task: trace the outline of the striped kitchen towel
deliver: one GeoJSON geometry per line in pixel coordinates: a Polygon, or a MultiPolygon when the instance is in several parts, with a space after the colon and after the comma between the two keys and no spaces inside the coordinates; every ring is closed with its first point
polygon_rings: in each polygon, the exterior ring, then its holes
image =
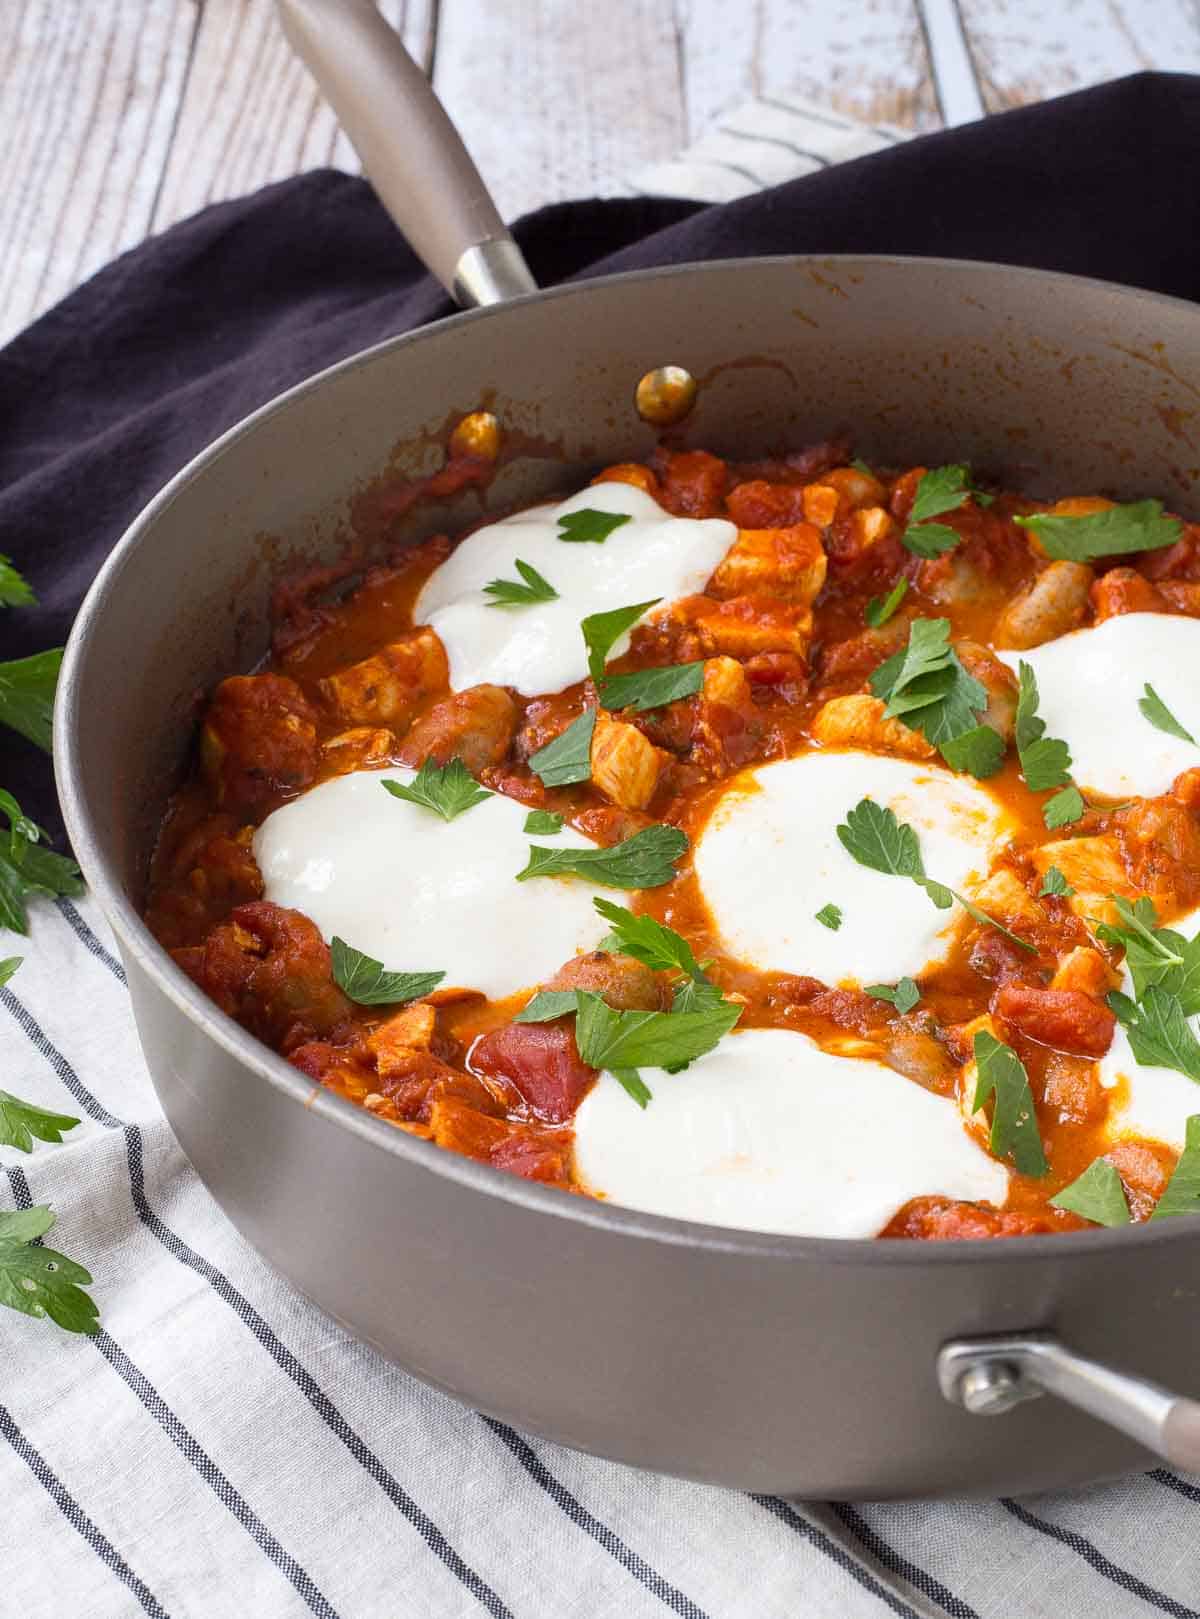
{"type": "MultiPolygon", "coordinates": [[[[834,1505],[751,1496],[665,1478],[571,1452],[475,1413],[383,1361],[296,1294],[242,1241],[204,1191],[163,1121],[135,1036],[122,969],[104,921],[89,898],[32,905],[30,940],[4,939],[0,955],[24,953],[24,965],[0,994],[0,1084],[39,1105],[83,1120],[61,1146],[38,1143],[31,1156],[0,1148],[0,1207],[53,1204],[58,1222],[49,1240],[93,1271],[103,1331],[79,1338],[0,1308],[0,1619],[394,1619],[510,1618],[645,1619],[668,1612],[686,1619],[931,1619],[1124,1619],[1153,1612],[1200,1619],[1200,1484],[1161,1468],[1103,1488],[1017,1501],[834,1505]]],[[[739,110],[681,161],[639,176],[631,189],[722,199],[897,140],[896,131],[861,129],[825,110],[760,101],[739,110]]]]}

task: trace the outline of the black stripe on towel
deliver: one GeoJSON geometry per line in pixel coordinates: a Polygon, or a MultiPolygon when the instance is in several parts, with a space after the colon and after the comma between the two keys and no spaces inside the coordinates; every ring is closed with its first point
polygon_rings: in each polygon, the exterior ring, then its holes
{"type": "Polygon", "coordinates": [[[981,1619],[976,1610],[952,1592],[935,1577],[892,1548],[853,1506],[844,1502],[830,1502],[829,1506],[833,1512],[882,1567],[906,1580],[910,1585],[935,1602],[953,1619],[981,1619]]]}
{"type": "Polygon", "coordinates": [[[1177,1619],[1200,1619],[1198,1612],[1142,1581],[1139,1577],[1111,1562],[1092,1542],[1076,1532],[1039,1517],[1014,1500],[1002,1497],[1000,1504],[1013,1516],[1032,1529],[1067,1546],[1099,1573],[1118,1587],[1177,1619]]]}
{"type": "Polygon", "coordinates": [[[121,1121],[112,1115],[83,1083],[66,1059],[50,1041],[32,1015],[9,989],[0,987],[0,1004],[6,1008],[30,1041],[53,1069],[60,1081],[78,1104],[91,1118],[110,1129],[121,1128],[121,1121]]]}
{"type": "Polygon", "coordinates": [[[883,1586],[869,1571],[864,1568],[840,1545],[821,1529],[797,1512],[790,1504],[775,1496],[751,1494],[749,1498],[777,1518],[796,1534],[821,1551],[841,1568],[863,1588],[872,1594],[903,1619],[921,1619],[916,1611],[897,1594],[883,1586]]]}
{"type": "MultiPolygon", "coordinates": [[[[90,1339],[229,1512],[238,1521],[272,1563],[284,1574],[318,1619],[339,1619],[337,1614],[306,1571],[281,1546],[150,1383],[111,1335],[102,1329],[90,1339]]],[[[17,1165],[9,1176],[17,1208],[28,1209],[34,1202],[23,1170],[17,1165]]]]}
{"type": "Polygon", "coordinates": [[[749,142],[779,147],[816,164],[821,167],[831,166],[831,159],[825,155],[799,147],[794,143],[780,137],[739,130],[726,126],[719,126],[719,133],[749,142]]]}
{"type": "Polygon", "coordinates": [[[117,1578],[132,1592],[149,1619],[170,1619],[156,1598],[103,1533],[66,1490],[54,1472],[17,1426],[8,1410],[0,1404],[0,1433],[46,1491],[66,1520],[117,1578]]]}
{"type": "Polygon", "coordinates": [[[650,1592],[683,1619],[707,1619],[703,1609],[670,1583],[621,1540],[612,1529],[596,1518],[546,1467],[526,1440],[511,1427],[484,1415],[481,1420],[501,1439],[521,1465],[570,1520],[591,1537],[650,1592]]]}
{"type": "Polygon", "coordinates": [[[86,950],[102,962],[123,985],[127,982],[124,967],[104,946],[69,899],[63,897],[56,900],[56,907],[86,950]]]}
{"type": "MultiPolygon", "coordinates": [[[[146,1194],[141,1131],[134,1125],[124,1125],[103,1110],[61,1054],[29,1018],[40,1039],[34,1041],[67,1087],[93,1115],[124,1131],[132,1200],[139,1220],[173,1257],[201,1276],[246,1325],[279,1366],[307,1398],[320,1417],[403,1515],[414,1525],[428,1546],[494,1619],[514,1619],[507,1605],[459,1554],[440,1529],[376,1457],[313,1378],[249,1302],[216,1267],[196,1253],[151,1210],[146,1194]]],[[[103,951],[98,956],[123,983],[124,977],[114,959],[103,951]]],[[[80,926],[87,930],[87,923],[80,917],[80,926]]],[[[0,989],[0,998],[11,993],[0,989]]]]}

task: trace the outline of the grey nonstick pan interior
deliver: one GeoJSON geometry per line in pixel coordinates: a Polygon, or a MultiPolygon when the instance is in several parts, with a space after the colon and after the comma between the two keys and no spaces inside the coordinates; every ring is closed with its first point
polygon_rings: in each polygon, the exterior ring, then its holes
{"type": "MultiPolygon", "coordinates": [[[[652,365],[681,364],[702,383],[685,441],[737,456],[820,438],[851,422],[862,454],[894,462],[965,460],[1023,489],[1153,494],[1196,516],[1190,426],[1200,395],[1200,311],[1183,302],[1085,280],[993,265],[892,258],[781,258],[699,265],[585,282],[540,295],[429,89],[366,0],[285,0],[280,11],[366,159],[382,196],[437,275],[479,309],[349,359],[258,411],[187,466],[135,521],[95,583],[71,635],[55,719],[59,781],[72,844],[121,944],[145,1055],[174,1132],[221,1206],[267,1259],[351,1331],[421,1377],[519,1426],[635,1464],[754,1490],[838,1497],[1037,1490],[1096,1478],[1165,1458],[1200,1468],[1200,1404],[1167,1390],[1198,1388],[1200,1220],[996,1243],[907,1244],[769,1237],[646,1216],[533,1186],[415,1139],[324,1091],[221,1014],[152,940],[138,915],[153,830],[187,753],[196,694],[266,650],[270,587],[284,568],[344,551],[364,492],[436,465],[447,424],[486,403],[518,447],[483,498],[490,509],[570,489],[601,463],[646,455],[654,435],[631,408],[635,383],[652,365]]],[[[410,538],[479,517],[478,495],[406,517],[410,538]]]]}

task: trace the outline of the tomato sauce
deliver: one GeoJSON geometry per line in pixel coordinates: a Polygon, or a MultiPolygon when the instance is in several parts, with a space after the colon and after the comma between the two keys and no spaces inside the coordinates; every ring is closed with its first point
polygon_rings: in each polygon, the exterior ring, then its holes
{"type": "MultiPolygon", "coordinates": [[[[328,573],[281,593],[272,657],[258,674],[221,683],[203,720],[197,771],[173,798],[156,849],[146,918],[159,939],[223,1008],[319,1082],[404,1129],[526,1177],[572,1190],[570,1112],[594,1076],[580,1063],[569,1023],[510,1027],[533,988],[500,1003],[469,992],[437,992],[404,1010],[354,1005],[333,982],[328,948],[308,919],[265,903],[251,845],[254,829],[273,809],[328,777],[356,768],[462,755],[486,787],[560,814],[600,844],[612,844],[657,821],[680,826],[694,845],[728,778],[746,766],[819,747],[832,700],[867,694],[869,675],[905,642],[913,618],[947,618],[959,656],[993,698],[987,718],[1011,738],[1016,682],[991,653],[1005,627],[1026,647],[1120,611],[1200,612],[1200,530],[1189,528],[1171,549],[1061,575],[1062,592],[1038,605],[1047,560],[1012,517],[1043,508],[1007,492],[940,517],[961,536],[951,553],[925,560],[900,542],[923,468],[871,473],[848,464],[846,446],[834,445],[741,467],[702,452],[659,451],[648,463],[609,467],[599,477],[637,484],[675,515],[726,517],[751,537],[742,568],[723,563],[704,592],[640,628],[609,674],[701,659],[730,661],[728,702],[706,694],[624,717],[666,757],[651,799],[634,808],[614,801],[593,782],[548,790],[527,760],[598,698],[590,681],[544,698],[513,697],[502,722],[449,715],[445,668],[432,633],[386,669],[398,718],[350,724],[323,684],[415,636],[415,597],[455,542],[444,536],[395,552],[340,599],[328,600],[328,573]],[[866,625],[865,608],[904,578],[909,588],[898,613],[879,629],[866,625]],[[802,602],[804,558],[824,556],[816,599],[802,602]],[[483,1070],[466,1055],[482,1035],[494,1057],[483,1070]]],[[[1092,797],[1082,821],[1049,833],[1012,750],[988,786],[1017,827],[992,874],[1006,873],[1026,905],[1019,931],[1036,949],[1023,953],[993,929],[965,924],[948,959],[921,974],[919,1007],[907,1015],[855,988],[753,969],[727,956],[686,856],[673,883],[641,893],[633,903],[684,935],[723,992],[743,1005],[741,1028],[795,1029],[831,1050],[874,1051],[913,1084],[956,1097],[974,1029],[986,1017],[1027,1067],[1050,1172],[1036,1179],[1014,1174],[1005,1210],[929,1196],[901,1208],[881,1236],[940,1238],[1079,1229],[1085,1222],[1048,1202],[1103,1152],[1118,1168],[1135,1219],[1150,1213],[1176,1157],[1159,1143],[1127,1141],[1113,1148],[1105,1129],[1118,1094],[1100,1089],[1094,1065],[1113,1032],[1105,1000],[1121,956],[1101,947],[1066,898],[1040,897],[1033,854],[1066,836],[1107,840],[1133,891],[1153,892],[1163,923],[1200,904],[1200,773],[1187,772],[1164,798],[1106,805],[1092,797]]],[[[613,1004],[667,1004],[660,985],[600,964],[598,983],[613,1004]]],[[[850,743],[892,752],[884,731],[850,743]]],[[[1053,509],[1069,514],[1105,504],[1075,499],[1053,509]]]]}

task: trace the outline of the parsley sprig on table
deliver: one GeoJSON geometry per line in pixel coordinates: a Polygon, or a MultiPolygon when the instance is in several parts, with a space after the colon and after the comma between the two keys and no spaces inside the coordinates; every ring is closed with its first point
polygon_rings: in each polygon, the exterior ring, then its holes
{"type": "Polygon", "coordinates": [[[432,811],[447,822],[494,795],[471,776],[460,758],[456,757],[441,767],[430,757],[424,761],[412,782],[408,784],[386,778],[380,784],[395,797],[432,811]]]}
{"type": "Polygon", "coordinates": [[[920,731],[930,743],[939,749],[948,764],[984,779],[1000,769],[1006,747],[998,732],[978,720],[990,703],[986,687],[967,673],[950,641],[950,620],[919,618],[912,623],[907,644],[874,671],[869,682],[872,693],[886,702],[885,715],[920,731]]]}
{"type": "Polygon", "coordinates": [[[98,1332],[98,1308],[83,1289],[93,1281],[88,1271],[65,1255],[38,1243],[55,1223],[55,1215],[48,1206],[40,1205],[23,1210],[0,1212],[0,1304],[35,1318],[48,1317],[66,1331],[90,1334],[98,1332]]]}
{"type": "Polygon", "coordinates": [[[1102,558],[1164,548],[1177,542],[1184,531],[1180,520],[1163,515],[1161,500],[1147,499],[1084,515],[1035,514],[1015,517],[1014,522],[1034,533],[1047,557],[1089,563],[1102,558]]]}
{"type": "Polygon", "coordinates": [[[883,874],[908,878],[924,889],[938,909],[949,909],[956,900],[975,921],[998,931],[1026,951],[1036,954],[1036,947],[1009,930],[962,894],[926,875],[916,832],[910,824],[900,822],[891,809],[865,797],[847,813],[845,822],[836,827],[838,839],[849,854],[860,864],[883,874]]]}
{"type": "Polygon", "coordinates": [[[1027,785],[1034,792],[1060,788],[1043,806],[1043,818],[1047,829],[1053,830],[1078,820],[1084,813],[1086,806],[1081,793],[1071,782],[1071,755],[1066,741],[1045,736],[1046,722],[1038,715],[1039,693],[1035,674],[1032,665],[1020,659],[1018,700],[1015,719],[1015,736],[1021,768],[1027,785]]]}
{"type": "Polygon", "coordinates": [[[11,794],[0,790],[0,816],[9,824],[7,840],[0,831],[0,926],[21,934],[28,931],[26,903],[29,898],[39,895],[50,897],[79,895],[83,890],[82,878],[74,861],[45,847],[46,834],[24,814],[11,794]]]}
{"type": "Polygon", "coordinates": [[[991,1101],[993,1108],[989,1139],[990,1150],[997,1158],[1010,1158],[1018,1172],[1032,1176],[1045,1175],[1048,1166],[1038,1128],[1035,1108],[1026,1070],[1014,1051],[985,1030],[975,1033],[973,1048],[976,1065],[976,1084],[972,1102],[972,1113],[977,1112],[991,1101]]]}

